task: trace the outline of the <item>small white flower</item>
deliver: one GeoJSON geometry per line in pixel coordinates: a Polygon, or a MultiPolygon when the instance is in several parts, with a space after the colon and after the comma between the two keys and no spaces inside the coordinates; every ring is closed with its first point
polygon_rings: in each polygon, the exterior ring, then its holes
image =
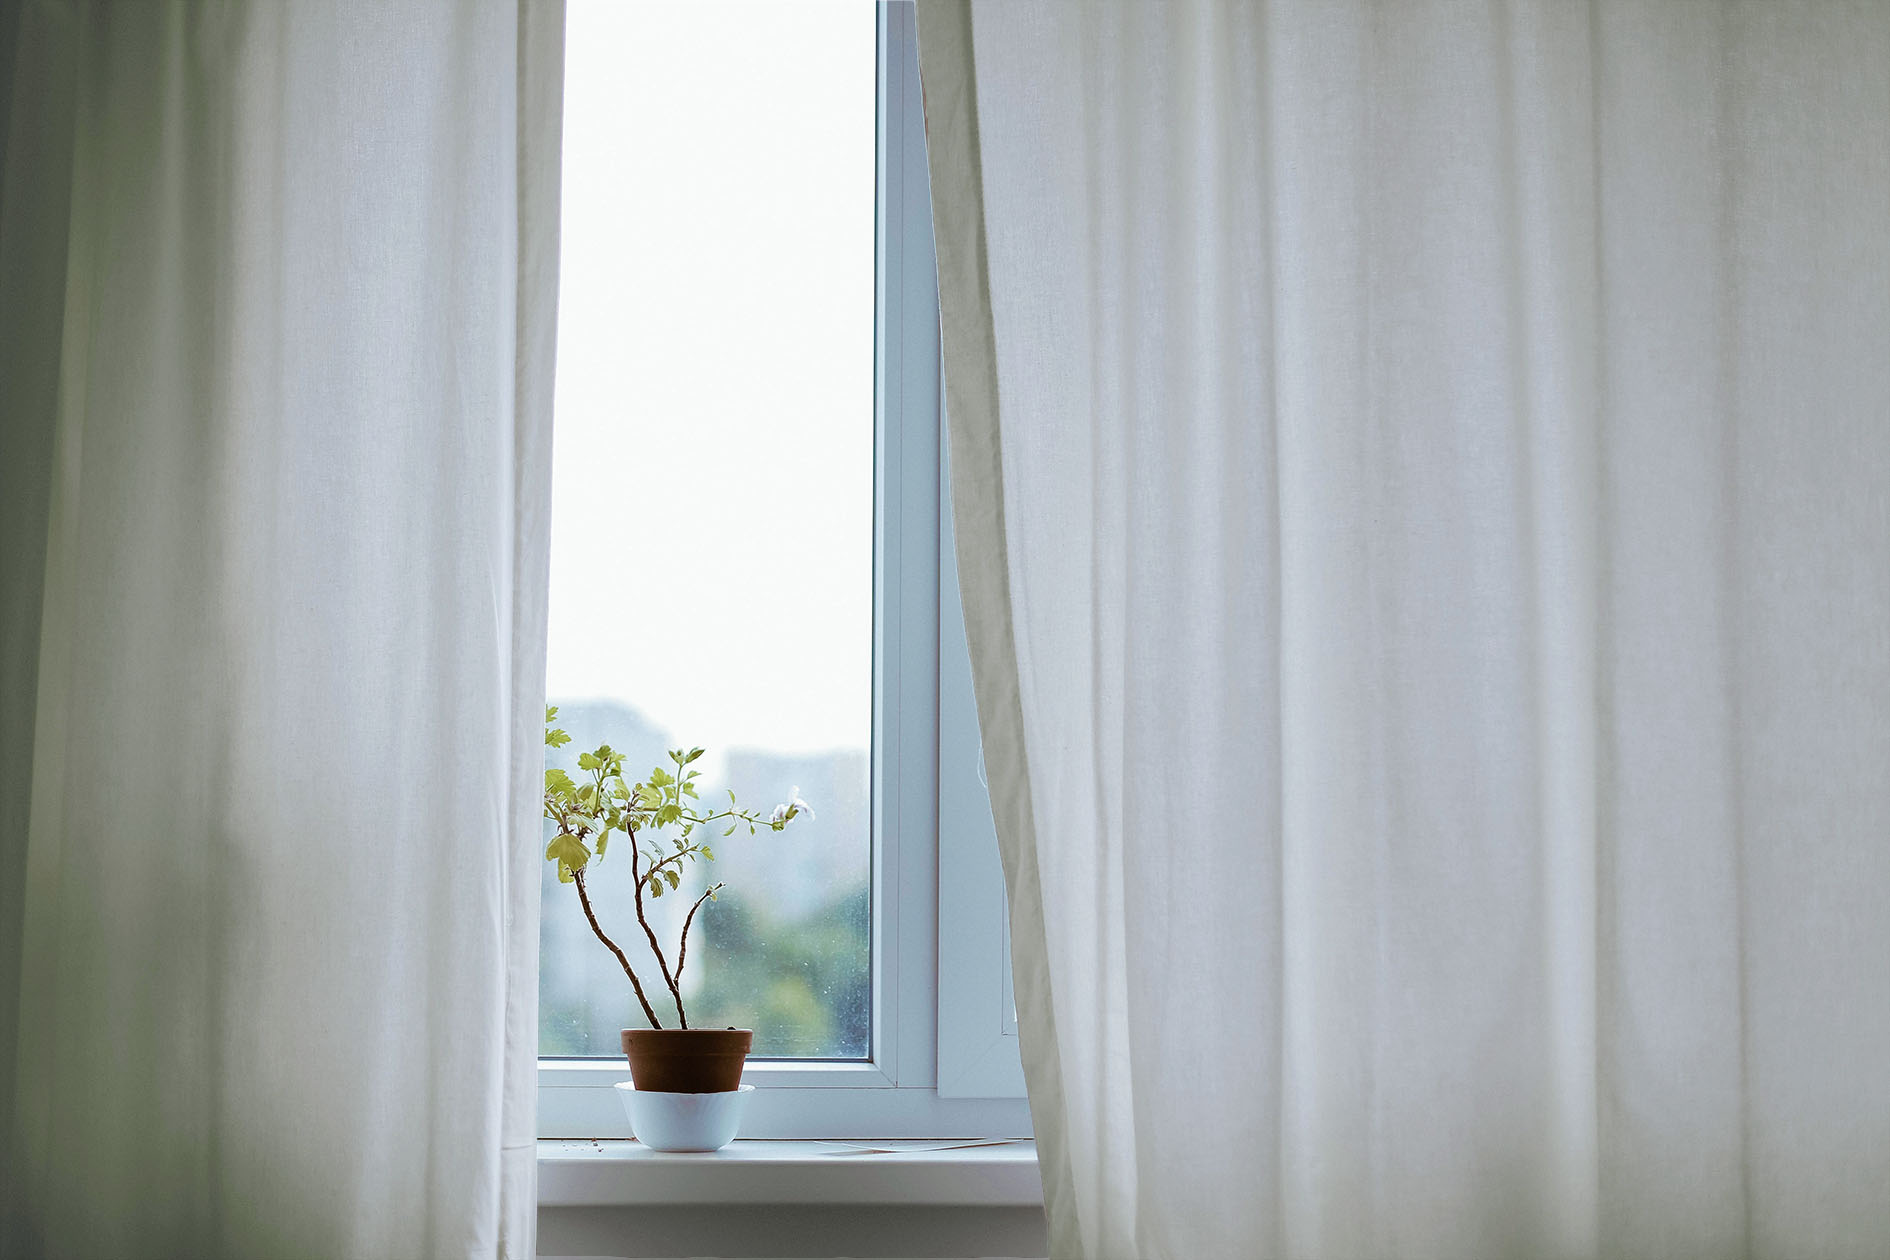
{"type": "Polygon", "coordinates": [[[789,803],[776,806],[771,817],[771,823],[781,824],[803,814],[812,819],[816,816],[808,803],[800,797],[798,786],[791,789],[789,803]]]}

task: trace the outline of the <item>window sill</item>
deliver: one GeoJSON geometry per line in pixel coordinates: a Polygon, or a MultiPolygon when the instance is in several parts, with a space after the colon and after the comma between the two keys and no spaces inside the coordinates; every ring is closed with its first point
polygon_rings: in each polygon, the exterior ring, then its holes
{"type": "Polygon", "coordinates": [[[540,1207],[712,1204],[785,1204],[1035,1207],[1043,1203],[1035,1144],[1027,1139],[952,1146],[944,1142],[739,1140],[718,1153],[664,1154],[625,1140],[542,1140],[538,1145],[540,1207]]]}

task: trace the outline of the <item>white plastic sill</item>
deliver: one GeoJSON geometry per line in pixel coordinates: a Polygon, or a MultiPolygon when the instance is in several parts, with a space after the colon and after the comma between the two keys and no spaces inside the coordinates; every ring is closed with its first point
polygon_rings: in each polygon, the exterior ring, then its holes
{"type": "Polygon", "coordinates": [[[1035,1144],[1028,1140],[977,1142],[739,1140],[718,1152],[698,1154],[662,1153],[628,1140],[552,1140],[538,1142],[540,1207],[748,1203],[783,1204],[970,1206],[1041,1206],[1042,1196],[1035,1144]]]}

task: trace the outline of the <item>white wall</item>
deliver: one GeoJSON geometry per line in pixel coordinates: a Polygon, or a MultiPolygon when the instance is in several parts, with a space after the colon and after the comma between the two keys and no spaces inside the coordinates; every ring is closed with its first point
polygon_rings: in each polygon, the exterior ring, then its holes
{"type": "Polygon", "coordinates": [[[745,1204],[713,1207],[572,1207],[539,1209],[539,1253],[542,1260],[606,1257],[635,1260],[651,1257],[959,1257],[1044,1257],[1048,1250],[1043,1210],[1033,1207],[931,1207],[768,1205],[745,1204]]]}

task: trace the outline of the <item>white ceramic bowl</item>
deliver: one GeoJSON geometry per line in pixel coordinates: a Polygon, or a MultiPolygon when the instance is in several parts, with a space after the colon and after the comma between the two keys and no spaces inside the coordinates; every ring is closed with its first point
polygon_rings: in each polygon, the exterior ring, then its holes
{"type": "Polygon", "coordinates": [[[630,1081],[615,1084],[635,1136],[645,1146],[665,1152],[702,1152],[718,1150],[733,1140],[737,1134],[747,1095],[756,1088],[745,1083],[734,1091],[707,1093],[677,1093],[636,1090],[630,1081]]]}

